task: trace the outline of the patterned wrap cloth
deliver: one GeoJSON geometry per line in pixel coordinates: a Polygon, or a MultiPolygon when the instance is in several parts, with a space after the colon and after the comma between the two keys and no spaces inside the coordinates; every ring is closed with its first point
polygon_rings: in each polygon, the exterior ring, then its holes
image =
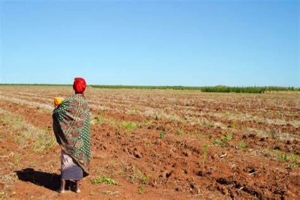
{"type": "Polygon", "coordinates": [[[53,117],[53,129],[56,139],[58,143],[61,147],[64,152],[73,158],[76,163],[82,168],[85,176],[89,175],[89,170],[91,154],[90,147],[90,110],[88,104],[86,100],[82,94],[75,94],[69,98],[64,100],[58,107],[53,110],[52,119],[53,117]]]}

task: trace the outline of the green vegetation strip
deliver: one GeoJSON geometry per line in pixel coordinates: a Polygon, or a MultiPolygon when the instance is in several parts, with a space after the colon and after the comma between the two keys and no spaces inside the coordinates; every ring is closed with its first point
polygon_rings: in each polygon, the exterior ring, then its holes
{"type": "Polygon", "coordinates": [[[162,89],[183,90],[199,90],[203,92],[208,92],[229,93],[262,93],[274,91],[300,91],[300,88],[290,87],[279,87],[275,86],[257,87],[256,86],[252,87],[238,87],[218,86],[199,87],[177,86],[137,86],[117,85],[91,85],[91,87],[98,88],[122,89],[162,89]]]}

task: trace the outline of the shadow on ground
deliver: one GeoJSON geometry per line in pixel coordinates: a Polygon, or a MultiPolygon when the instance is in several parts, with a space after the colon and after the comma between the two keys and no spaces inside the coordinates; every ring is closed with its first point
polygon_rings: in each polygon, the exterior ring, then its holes
{"type": "Polygon", "coordinates": [[[33,170],[35,169],[29,168],[27,168],[19,171],[15,171],[19,179],[25,182],[30,182],[36,185],[44,187],[50,190],[56,191],[60,186],[60,175],[56,174],[38,171],[33,170]]]}

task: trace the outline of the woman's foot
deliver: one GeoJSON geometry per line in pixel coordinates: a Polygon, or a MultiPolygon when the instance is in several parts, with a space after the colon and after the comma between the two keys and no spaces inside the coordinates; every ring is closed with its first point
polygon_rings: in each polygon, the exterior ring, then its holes
{"type": "Polygon", "coordinates": [[[66,192],[65,191],[65,190],[61,188],[56,191],[61,194],[66,192]]]}
{"type": "Polygon", "coordinates": [[[78,187],[75,191],[77,193],[81,193],[81,191],[78,187]]]}

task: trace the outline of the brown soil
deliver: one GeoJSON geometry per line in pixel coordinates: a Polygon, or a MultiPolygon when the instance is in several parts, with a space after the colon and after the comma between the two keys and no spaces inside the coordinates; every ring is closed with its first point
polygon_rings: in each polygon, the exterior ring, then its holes
{"type": "Polygon", "coordinates": [[[102,89],[88,88],[85,94],[91,107],[91,129],[92,151],[91,174],[82,181],[80,194],[69,191],[63,194],[56,193],[60,183],[60,147],[53,141],[52,122],[53,96],[69,97],[73,92],[71,87],[19,86],[0,86],[0,159],[1,163],[0,198],[21,199],[300,199],[300,93],[238,94],[213,94],[196,91],[115,89],[102,89]],[[118,184],[92,183],[101,176],[114,180],[118,184]]]}

